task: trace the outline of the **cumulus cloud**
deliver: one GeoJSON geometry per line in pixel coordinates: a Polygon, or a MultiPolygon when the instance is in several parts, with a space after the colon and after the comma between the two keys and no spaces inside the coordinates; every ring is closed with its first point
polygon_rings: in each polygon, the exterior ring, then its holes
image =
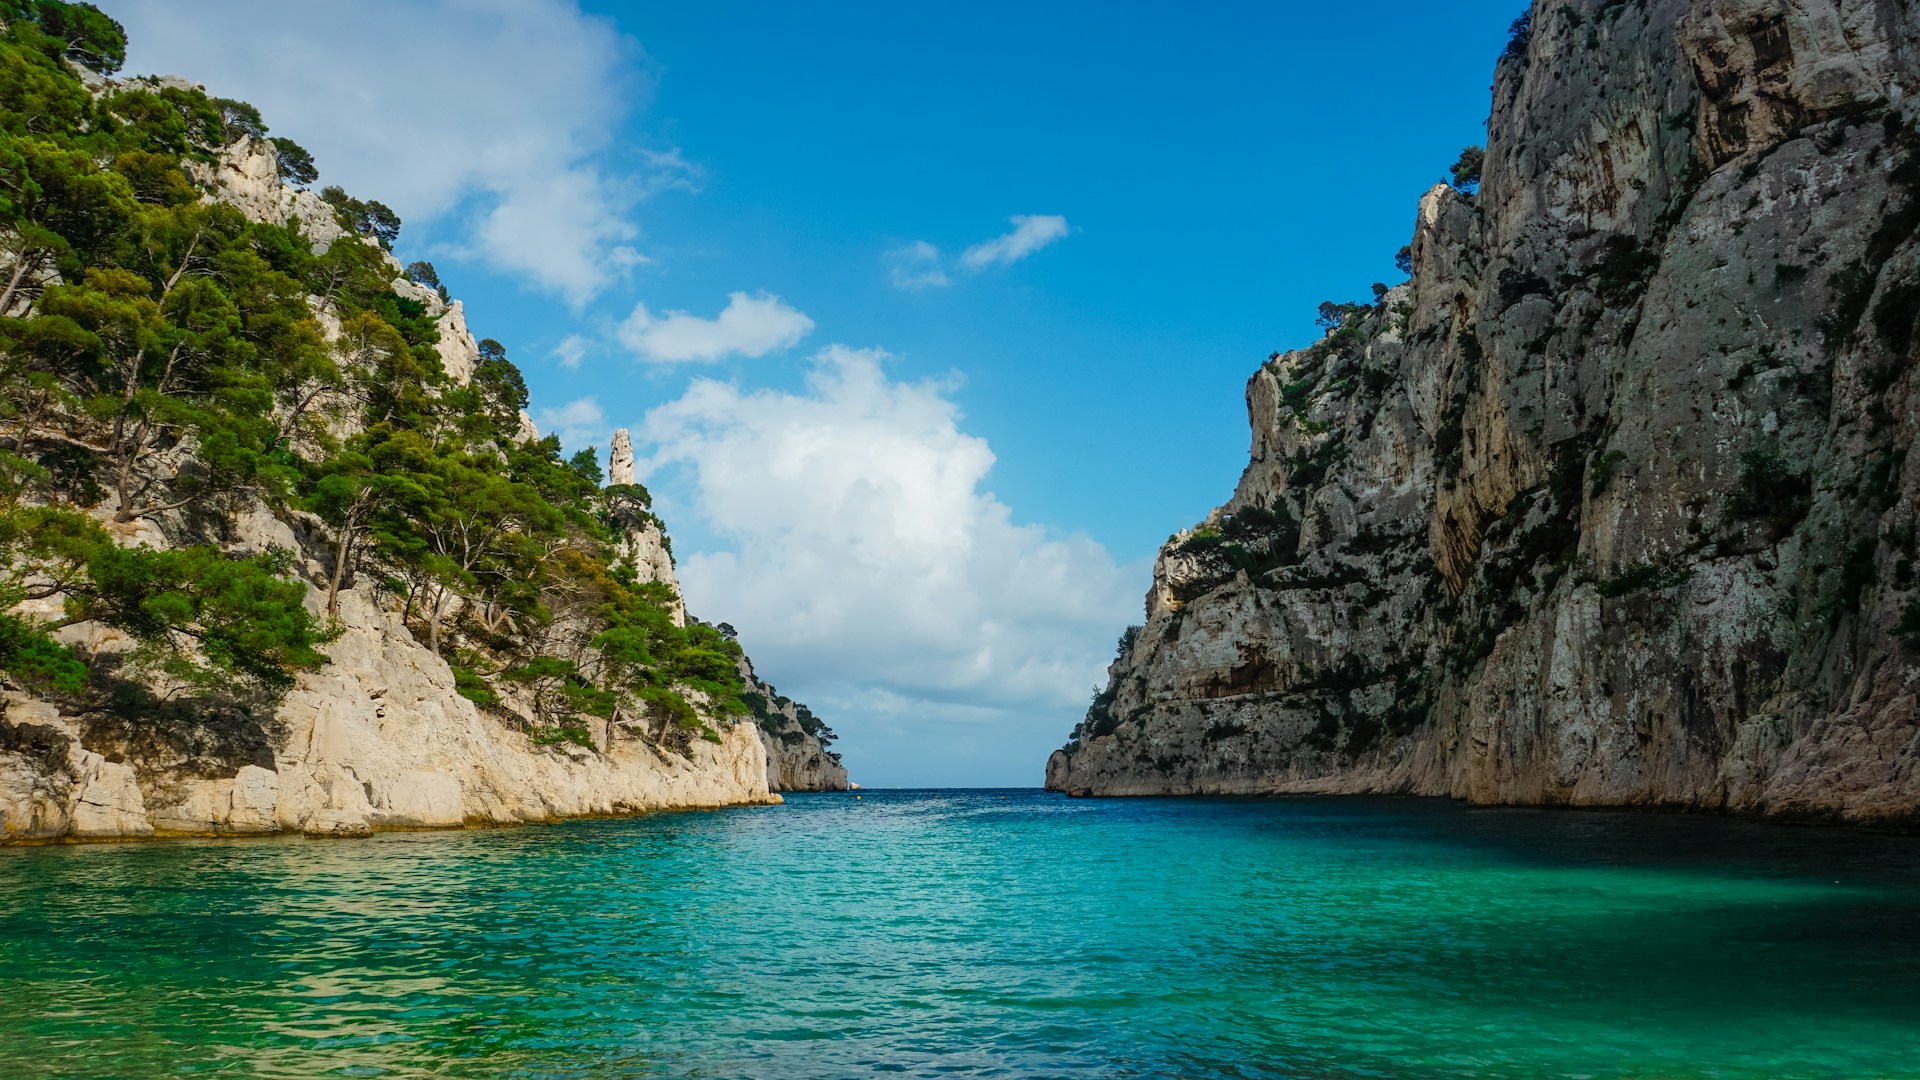
{"type": "Polygon", "coordinates": [[[936,246],[925,241],[916,242],[888,252],[886,258],[893,286],[906,290],[944,287],[950,284],[950,279],[942,267],[940,251],[936,246]]]}
{"type": "Polygon", "coordinates": [[[242,98],[258,106],[276,134],[293,138],[315,153],[324,183],[338,183],[360,197],[383,200],[406,219],[415,242],[431,231],[451,254],[472,256],[580,305],[641,260],[632,212],[636,200],[665,189],[696,187],[700,171],[672,151],[614,156],[611,147],[630,105],[650,93],[638,47],[605,19],[583,13],[575,0],[331,0],[324,8],[250,0],[117,0],[112,11],[130,31],[129,72],[187,73],[217,95],[242,98]]]}
{"type": "Polygon", "coordinates": [[[1000,237],[971,246],[962,253],[961,264],[972,271],[994,266],[1014,263],[1066,236],[1070,229],[1063,215],[1015,215],[1010,220],[1014,228],[1000,237]]]}
{"type": "Polygon", "coordinates": [[[794,345],[814,329],[813,320],[770,293],[732,292],[727,307],[716,317],[708,320],[685,311],[670,311],[658,318],[640,303],[618,329],[618,339],[644,361],[659,363],[710,362],[733,356],[757,357],[794,345]]]}
{"type": "Polygon", "coordinates": [[[536,424],[542,432],[556,434],[561,438],[563,444],[571,448],[577,448],[601,442],[608,431],[605,412],[593,397],[579,398],[559,408],[541,408],[535,415],[536,424]]]}
{"type": "Polygon", "coordinates": [[[965,433],[948,383],[893,381],[883,353],[833,346],[817,355],[803,391],[751,390],[710,379],[697,379],[678,400],[649,411],[641,428],[646,473],[676,478],[671,487],[724,547],[683,556],[679,570],[694,610],[738,626],[764,673],[804,684],[794,687],[862,751],[877,752],[896,737],[920,750],[903,749],[897,759],[935,761],[942,748],[965,757],[969,740],[1004,778],[1010,739],[1036,781],[1047,750],[1061,742],[1109,660],[1117,631],[1137,613],[1139,587],[1090,537],[1054,535],[1040,525],[1016,523],[1009,507],[982,487],[996,458],[985,440],[965,433]]]}

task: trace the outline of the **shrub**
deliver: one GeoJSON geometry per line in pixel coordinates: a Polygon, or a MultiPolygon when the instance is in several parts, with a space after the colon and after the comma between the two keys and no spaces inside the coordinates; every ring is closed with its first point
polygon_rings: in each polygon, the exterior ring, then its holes
{"type": "Polygon", "coordinates": [[[1618,465],[1627,459],[1627,455],[1621,450],[1610,450],[1598,456],[1589,474],[1589,495],[1597,496],[1606,488],[1616,470],[1618,465]]]}
{"type": "Polygon", "coordinates": [[[1920,650],[1920,601],[1910,601],[1904,607],[1901,618],[1896,624],[1893,630],[1894,635],[1912,649],[1920,650]]]}
{"type": "Polygon", "coordinates": [[[1595,271],[1597,292],[1609,304],[1629,303],[1642,292],[1661,261],[1659,250],[1642,247],[1636,236],[1618,235],[1607,239],[1595,271]]]}
{"type": "Polygon", "coordinates": [[[1690,576],[1690,572],[1684,568],[1667,570],[1649,562],[1630,565],[1608,578],[1596,583],[1595,590],[1603,598],[1615,598],[1648,589],[1665,589],[1685,582],[1690,576]]]}
{"type": "Polygon", "coordinates": [[[1828,613],[1830,618],[1837,618],[1840,614],[1857,612],[1861,595],[1874,576],[1874,564],[1878,546],[1877,538],[1867,536],[1850,545],[1841,563],[1837,590],[1828,613]]]}
{"type": "Polygon", "coordinates": [[[1881,300],[1873,308],[1873,318],[1879,335],[1896,355],[1904,356],[1909,353],[1920,330],[1920,281],[1891,284],[1883,293],[1881,300]]]}
{"type": "Polygon", "coordinates": [[[1739,486],[1728,500],[1729,510],[1739,517],[1765,519],[1783,527],[1789,526],[1803,517],[1809,508],[1811,485],[1805,473],[1795,469],[1785,457],[1772,447],[1761,447],[1742,452],[1739,461],[1739,486]]]}
{"type": "Polygon", "coordinates": [[[482,679],[474,669],[456,665],[450,665],[455,678],[457,693],[485,709],[498,705],[500,700],[497,693],[482,679]]]}
{"type": "Polygon", "coordinates": [[[14,681],[29,691],[73,694],[82,691],[88,683],[88,669],[69,647],[54,640],[45,631],[11,615],[0,613],[0,668],[14,681]]]}
{"type": "Polygon", "coordinates": [[[597,748],[589,728],[575,726],[562,726],[549,728],[537,728],[529,733],[529,741],[536,746],[551,746],[563,744],[577,745],[591,750],[597,748]]]}
{"type": "Polygon", "coordinates": [[[1450,171],[1451,183],[1455,189],[1463,194],[1471,195],[1478,192],[1485,161],[1485,151],[1483,147],[1470,146],[1463,149],[1450,171]]]}
{"type": "Polygon", "coordinates": [[[1531,10],[1517,17],[1510,25],[1509,31],[1510,37],[1502,55],[1504,59],[1512,59],[1525,60],[1531,40],[1531,10]]]}
{"type": "Polygon", "coordinates": [[[1831,299],[1830,307],[1815,321],[1825,346],[1830,353],[1851,344],[1856,338],[1860,321],[1865,313],[1874,288],[1874,273],[1857,260],[1831,275],[1828,282],[1831,299]]]}

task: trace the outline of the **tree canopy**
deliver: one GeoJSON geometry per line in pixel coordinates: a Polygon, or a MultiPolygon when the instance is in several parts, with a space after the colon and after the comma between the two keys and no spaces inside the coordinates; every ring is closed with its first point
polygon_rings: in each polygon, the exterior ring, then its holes
{"type": "MultiPolygon", "coordinates": [[[[437,296],[397,292],[399,219],[388,207],[329,186],[321,194],[351,233],[317,254],[295,224],[251,221],[231,205],[203,201],[198,170],[244,139],[267,139],[267,122],[247,103],[151,82],[108,83],[91,93],[70,62],[102,74],[118,69],[126,44],[118,25],[90,5],[43,0],[0,0],[0,404],[0,681],[87,704],[133,673],[172,694],[280,694],[321,663],[349,588],[393,606],[424,643],[453,664],[461,692],[546,741],[583,741],[587,717],[672,747],[713,732],[711,723],[744,713],[740,647],[727,633],[681,620],[671,587],[643,579],[628,554],[632,530],[657,527],[643,487],[605,488],[595,452],[563,457],[558,439],[520,440],[528,388],[503,345],[489,337],[464,385],[442,371],[438,347],[445,294],[433,265],[417,260],[403,274],[437,296]],[[328,529],[300,551],[233,551],[225,522],[261,508],[276,514],[313,513],[328,529]],[[110,663],[70,647],[66,629],[84,623],[114,627],[134,645],[110,663]],[[136,522],[159,529],[165,545],[124,544],[136,522]],[[309,587],[324,589],[325,603],[308,608],[309,587]]],[[[283,179],[301,185],[318,178],[310,154],[288,138],[271,139],[283,179]]]]}
{"type": "Polygon", "coordinates": [[[0,18],[11,24],[30,24],[37,28],[42,36],[53,44],[56,54],[102,75],[112,75],[125,64],[127,41],[123,27],[91,3],[56,0],[0,0],[0,18]]]}

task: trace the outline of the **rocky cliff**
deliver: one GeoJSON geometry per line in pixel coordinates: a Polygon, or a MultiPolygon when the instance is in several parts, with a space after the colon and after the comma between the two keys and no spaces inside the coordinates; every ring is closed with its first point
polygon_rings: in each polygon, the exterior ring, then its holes
{"type": "MultiPolygon", "coordinates": [[[[3,111],[0,136],[27,153],[0,165],[6,178],[87,139],[115,138],[158,149],[47,159],[162,239],[142,249],[51,247],[44,258],[15,243],[7,303],[0,306],[0,357],[8,364],[0,415],[12,422],[0,472],[0,842],[286,832],[335,836],[382,830],[514,823],[661,809],[776,804],[782,787],[845,787],[845,773],[787,701],[770,712],[733,637],[687,619],[665,534],[633,472],[630,440],[618,433],[606,488],[590,455],[563,462],[523,411],[524,387],[497,342],[475,342],[463,306],[355,226],[367,206],[330,192],[330,202],[281,177],[287,150],[257,130],[230,138],[213,122],[251,111],[179,79],[118,80],[76,70],[15,24],[0,49],[68,95],[65,133],[17,135],[3,111]],[[42,346],[52,332],[111,356],[114,341],[85,321],[47,314],[71,294],[145,298],[156,291],[140,252],[169,251],[167,229],[184,220],[189,232],[129,357],[85,377],[119,380],[120,420],[55,391],[64,355],[42,346]],[[281,573],[298,619],[273,606],[269,579],[212,600],[191,581],[155,582],[151,562],[115,562],[122,552],[204,553],[281,573]],[[306,375],[273,387],[263,442],[247,457],[249,428],[213,429],[230,386],[263,385],[297,366],[278,350],[298,351],[306,375]],[[165,345],[179,358],[226,349],[206,388],[155,374],[142,358],[165,345]],[[221,337],[183,321],[171,290],[206,278],[221,337]],[[296,645],[318,642],[316,655],[250,638],[249,609],[296,645]],[[430,488],[448,516],[431,520],[406,508],[430,488]],[[36,540],[33,521],[75,532],[66,548],[36,540]],[[117,452],[125,463],[113,492],[93,481],[117,452]],[[328,477],[348,480],[346,502],[327,502],[328,477]],[[335,245],[355,245],[351,258],[322,261],[335,245]]],[[[84,230],[87,215],[68,215],[61,229],[84,230]]]]}
{"type": "Polygon", "coordinates": [[[1268,360],[1248,382],[1252,457],[1230,501],[1160,551],[1144,624],[1125,635],[1107,687],[1047,770],[1047,787],[1082,795],[1383,791],[1451,796],[1483,803],[1672,806],[1911,826],[1920,807],[1920,582],[1915,573],[1920,458],[1909,453],[1920,416],[1914,365],[1920,333],[1920,7],[1900,0],[1578,0],[1535,4],[1497,67],[1482,182],[1430,190],[1418,203],[1409,280],[1371,304],[1334,307],[1324,341],[1268,360]]]}
{"type": "Polygon", "coordinates": [[[850,790],[849,777],[839,755],[828,748],[837,736],[814,716],[808,707],[783,695],[756,675],[749,660],[743,657],[740,663],[750,691],[745,699],[756,720],[759,737],[766,750],[768,783],[773,792],[850,790]]]}

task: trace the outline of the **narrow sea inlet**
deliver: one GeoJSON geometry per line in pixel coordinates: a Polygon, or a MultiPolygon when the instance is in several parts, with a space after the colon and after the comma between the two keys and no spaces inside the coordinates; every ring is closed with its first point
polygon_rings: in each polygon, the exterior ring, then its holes
{"type": "Polygon", "coordinates": [[[0,850],[0,1076],[763,1077],[935,1076],[1244,1077],[1920,1077],[1920,839],[1650,814],[1475,809],[1427,800],[1075,800],[1023,790],[796,795],[783,807],[476,832],[391,834],[349,843],[273,840],[0,850]]]}

